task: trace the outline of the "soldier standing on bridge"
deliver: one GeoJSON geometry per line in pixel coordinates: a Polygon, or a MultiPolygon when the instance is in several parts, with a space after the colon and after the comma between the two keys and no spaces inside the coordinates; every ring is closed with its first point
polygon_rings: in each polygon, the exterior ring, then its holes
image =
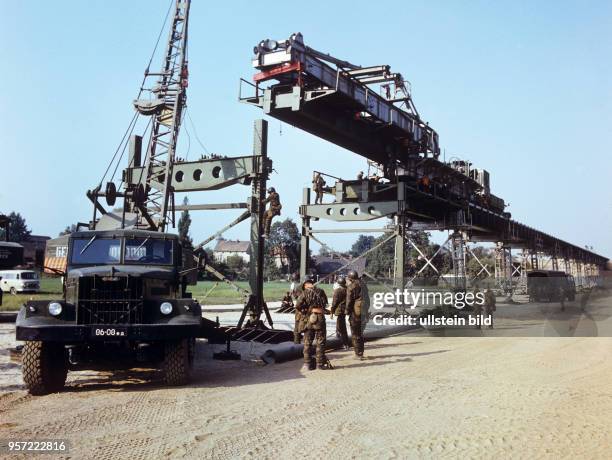
{"type": "Polygon", "coordinates": [[[280,197],[273,186],[268,189],[268,196],[264,203],[269,203],[269,208],[265,211],[264,216],[264,236],[267,237],[269,236],[271,224],[273,217],[281,214],[282,206],[280,202],[280,197]]]}
{"type": "Polygon", "coordinates": [[[489,328],[493,328],[493,314],[496,310],[496,299],[494,294],[489,287],[485,292],[485,298],[484,307],[485,317],[490,317],[490,323],[489,328]]]}
{"type": "Polygon", "coordinates": [[[319,172],[316,172],[313,179],[312,184],[313,182],[313,190],[315,191],[316,195],[314,204],[322,204],[323,194],[323,189],[326,183],[319,172]]]}
{"type": "Polygon", "coordinates": [[[313,345],[315,349],[316,368],[321,369],[329,369],[329,363],[325,355],[326,333],[325,310],[328,304],[327,296],[323,290],[315,286],[314,282],[311,278],[307,277],[302,284],[303,291],[296,304],[296,310],[300,310],[301,314],[307,318],[304,328],[304,344],[303,348],[304,364],[303,370],[314,370],[312,357],[313,345]]]}
{"type": "Polygon", "coordinates": [[[335,315],[337,316],[336,329],[336,336],[340,338],[343,345],[346,350],[349,350],[349,343],[346,325],[346,317],[345,313],[346,303],[346,297],[347,293],[345,277],[341,277],[336,280],[338,287],[334,290],[331,308],[331,318],[335,315]]]}
{"type": "Polygon", "coordinates": [[[363,359],[364,347],[362,323],[362,315],[363,297],[361,283],[358,275],[355,270],[350,270],[347,277],[348,283],[346,298],[346,313],[349,317],[349,322],[351,330],[352,342],[356,358],[363,359]]]}

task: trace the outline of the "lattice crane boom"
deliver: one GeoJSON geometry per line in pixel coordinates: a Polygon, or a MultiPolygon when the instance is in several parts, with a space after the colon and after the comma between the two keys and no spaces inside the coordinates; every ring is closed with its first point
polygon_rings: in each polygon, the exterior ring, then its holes
{"type": "Polygon", "coordinates": [[[191,0],[176,0],[172,24],[170,28],[163,65],[160,73],[145,71],[145,83],[151,77],[157,77],[157,84],[149,89],[142,88],[141,93],[147,92],[154,97],[148,100],[138,98],[133,104],[140,114],[152,117],[151,131],[146,152],[146,163],[143,171],[146,176],[144,182],[144,199],[135,204],[151,229],[163,232],[169,223],[174,223],[174,190],[172,184],[172,174],[182,115],[186,102],[186,91],[188,84],[187,46],[188,40],[188,19],[191,0]]]}

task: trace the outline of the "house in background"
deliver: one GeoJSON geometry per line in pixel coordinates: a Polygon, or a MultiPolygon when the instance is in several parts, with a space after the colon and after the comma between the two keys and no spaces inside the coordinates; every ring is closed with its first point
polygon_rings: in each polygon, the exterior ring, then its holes
{"type": "MultiPolygon", "coordinates": [[[[366,267],[366,259],[362,257],[362,258],[351,260],[349,257],[350,263],[347,262],[347,260],[336,255],[327,256],[315,255],[313,259],[317,274],[319,279],[341,268],[345,265],[348,265],[337,274],[342,275],[346,275],[351,270],[355,270],[362,277],[366,267]]],[[[332,282],[334,277],[330,277],[328,281],[332,282]]]]}
{"type": "Polygon", "coordinates": [[[216,261],[226,262],[229,257],[236,256],[240,256],[247,264],[250,260],[251,246],[249,241],[229,240],[219,238],[215,247],[213,250],[213,255],[216,261]]]}
{"type": "Polygon", "coordinates": [[[52,274],[57,274],[59,270],[61,272],[66,271],[69,235],[68,234],[46,241],[45,262],[45,273],[52,274]]]}

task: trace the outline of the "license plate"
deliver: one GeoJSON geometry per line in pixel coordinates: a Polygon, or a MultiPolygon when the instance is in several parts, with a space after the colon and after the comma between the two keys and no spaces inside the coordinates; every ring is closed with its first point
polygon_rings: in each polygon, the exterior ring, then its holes
{"type": "Polygon", "coordinates": [[[127,338],[128,334],[127,332],[127,328],[121,327],[93,326],[91,332],[92,338],[99,339],[104,339],[109,340],[127,338]]]}

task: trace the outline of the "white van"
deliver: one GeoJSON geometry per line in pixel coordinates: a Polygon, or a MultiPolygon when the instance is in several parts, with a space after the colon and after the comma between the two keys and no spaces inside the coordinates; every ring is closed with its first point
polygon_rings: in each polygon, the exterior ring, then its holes
{"type": "Polygon", "coordinates": [[[9,292],[12,294],[16,294],[20,292],[37,292],[40,288],[40,284],[38,275],[36,272],[29,270],[7,270],[3,271],[0,271],[0,289],[4,292],[9,292]]]}

